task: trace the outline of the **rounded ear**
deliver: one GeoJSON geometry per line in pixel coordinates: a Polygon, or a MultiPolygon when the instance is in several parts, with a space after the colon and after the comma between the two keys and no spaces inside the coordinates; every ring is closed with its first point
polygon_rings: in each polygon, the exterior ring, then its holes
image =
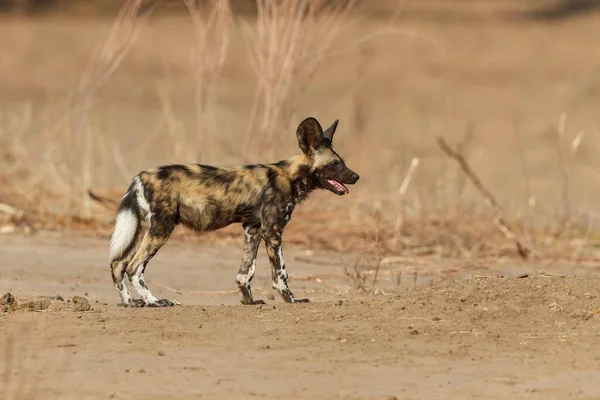
{"type": "Polygon", "coordinates": [[[297,137],[299,146],[303,153],[310,155],[319,147],[323,145],[323,131],[321,126],[315,118],[309,117],[300,123],[297,129],[297,137]]]}
{"type": "Polygon", "coordinates": [[[340,120],[335,120],[333,124],[326,130],[325,130],[323,134],[325,138],[329,140],[331,142],[333,141],[333,137],[337,128],[339,121],[340,120]]]}

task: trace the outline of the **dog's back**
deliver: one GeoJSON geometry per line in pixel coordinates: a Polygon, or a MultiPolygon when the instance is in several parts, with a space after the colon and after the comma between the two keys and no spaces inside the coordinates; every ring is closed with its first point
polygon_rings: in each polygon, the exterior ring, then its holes
{"type": "Polygon", "coordinates": [[[198,231],[210,231],[219,229],[233,223],[259,223],[262,206],[276,202],[293,203],[292,194],[293,177],[289,167],[295,162],[299,164],[302,160],[291,160],[266,165],[260,164],[231,168],[221,168],[196,164],[163,166],[143,172],[138,175],[144,190],[145,197],[153,213],[152,220],[174,216],[178,223],[198,231]]]}

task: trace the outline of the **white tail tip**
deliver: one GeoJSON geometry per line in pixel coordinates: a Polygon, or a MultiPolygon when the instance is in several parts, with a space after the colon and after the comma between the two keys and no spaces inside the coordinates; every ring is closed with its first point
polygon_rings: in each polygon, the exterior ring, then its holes
{"type": "Polygon", "coordinates": [[[110,243],[110,253],[109,260],[111,262],[123,254],[126,248],[130,245],[134,238],[137,229],[138,221],[137,217],[132,209],[123,209],[118,214],[116,220],[116,225],[110,243]]]}

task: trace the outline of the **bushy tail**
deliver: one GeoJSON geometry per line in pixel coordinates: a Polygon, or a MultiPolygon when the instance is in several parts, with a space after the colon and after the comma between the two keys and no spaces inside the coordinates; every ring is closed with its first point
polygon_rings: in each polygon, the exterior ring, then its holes
{"type": "Polygon", "coordinates": [[[139,222],[138,214],[139,210],[138,199],[138,193],[142,187],[139,177],[135,177],[133,181],[120,203],[116,220],[115,229],[111,237],[110,248],[109,262],[111,262],[123,255],[123,254],[131,244],[139,227],[139,222]]]}

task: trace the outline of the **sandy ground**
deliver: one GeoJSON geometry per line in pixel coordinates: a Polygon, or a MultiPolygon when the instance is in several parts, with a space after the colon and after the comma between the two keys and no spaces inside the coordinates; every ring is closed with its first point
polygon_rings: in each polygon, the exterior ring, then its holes
{"type": "Polygon", "coordinates": [[[304,305],[286,305],[270,291],[268,266],[262,250],[255,285],[256,296],[267,300],[267,306],[239,306],[234,280],[241,249],[230,245],[214,247],[177,240],[169,242],[148,268],[147,281],[157,296],[179,301],[183,305],[165,309],[129,309],[116,306],[118,298],[109,280],[105,238],[69,238],[40,234],[33,237],[3,236],[0,242],[0,290],[12,293],[20,304],[59,295],[65,300],[47,300],[37,311],[0,312],[1,375],[0,396],[4,399],[28,398],[63,399],[317,399],[596,399],[600,397],[600,316],[593,313],[600,308],[600,269],[593,264],[577,265],[552,263],[520,264],[512,260],[480,261],[443,260],[431,258],[397,260],[382,270],[378,294],[356,292],[335,261],[339,255],[287,249],[286,254],[295,292],[314,301],[304,305]],[[90,311],[75,311],[73,296],[83,296],[90,302],[90,311]],[[318,281],[306,279],[311,276],[322,276],[318,281]]]}

